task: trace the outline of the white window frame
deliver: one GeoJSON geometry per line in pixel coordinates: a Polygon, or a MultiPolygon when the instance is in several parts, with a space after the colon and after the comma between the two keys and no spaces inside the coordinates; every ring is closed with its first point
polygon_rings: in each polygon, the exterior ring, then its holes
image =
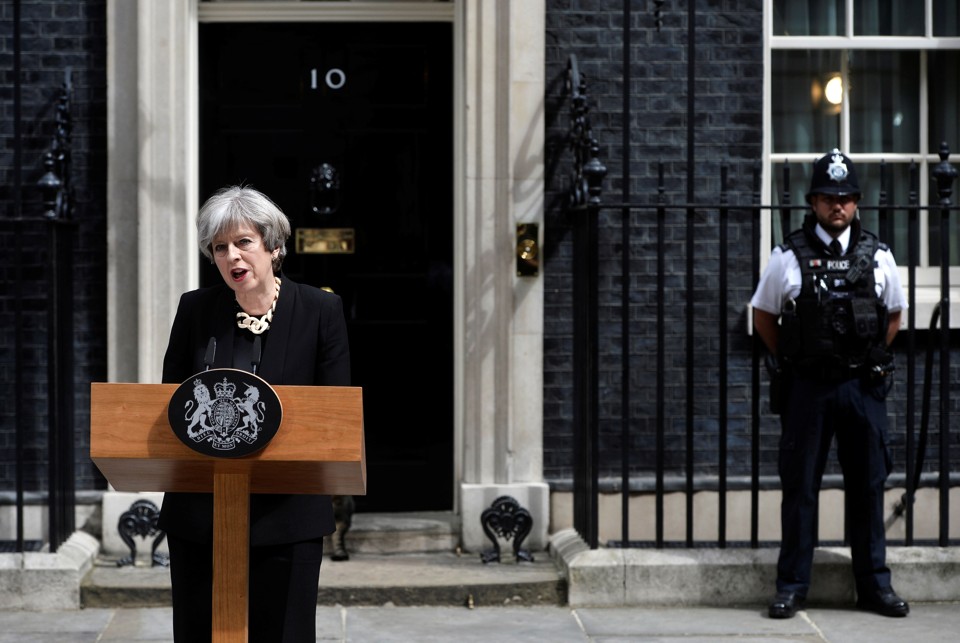
{"type": "MultiPolygon", "coordinates": [[[[920,147],[918,154],[887,153],[858,154],[849,150],[850,101],[844,100],[841,105],[841,129],[844,151],[856,162],[878,163],[882,159],[888,163],[906,163],[916,161],[919,168],[919,203],[927,204],[936,199],[931,183],[930,171],[940,161],[938,149],[928,150],[928,129],[926,52],[934,50],[960,50],[960,37],[933,37],[933,0],[922,0],[925,5],[925,36],[854,36],[854,0],[845,0],[845,34],[841,36],[778,36],[773,34],[773,0],[764,3],[763,63],[764,67],[763,140],[763,177],[761,193],[763,203],[772,203],[771,173],[784,162],[801,160],[801,154],[772,153],[772,51],[777,50],[893,50],[921,52],[919,128],[920,147]]],[[[928,266],[929,256],[928,211],[920,211],[920,252],[919,265],[916,269],[916,324],[918,328],[927,328],[933,308],[940,299],[940,266],[928,266]]],[[[950,328],[960,328],[960,265],[949,268],[950,288],[950,328]]],[[[761,236],[762,240],[761,261],[764,267],[768,261],[771,237],[770,220],[765,217],[762,223],[761,236]]],[[[908,271],[905,265],[905,257],[897,257],[904,288],[908,287],[908,271]]],[[[949,162],[956,165],[960,160],[960,149],[952,149],[949,162]]],[[[955,180],[953,202],[957,204],[960,185],[955,180]]],[[[901,324],[905,329],[909,317],[904,314],[901,324]]],[[[960,148],[960,140],[950,144],[960,148]]],[[[843,69],[845,85],[847,69],[843,69]]]]}

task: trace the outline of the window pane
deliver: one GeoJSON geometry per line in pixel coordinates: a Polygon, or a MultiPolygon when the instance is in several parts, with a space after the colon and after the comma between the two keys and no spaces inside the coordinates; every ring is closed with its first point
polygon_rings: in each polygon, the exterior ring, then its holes
{"type": "Polygon", "coordinates": [[[772,51],[772,117],[773,125],[772,148],[775,153],[792,153],[797,152],[820,154],[839,145],[840,108],[826,100],[824,88],[831,76],[840,74],[840,52],[835,50],[772,51]]]}
{"type": "Polygon", "coordinates": [[[920,36],[924,35],[924,3],[920,0],[854,0],[854,35],[881,35],[920,36]]]}
{"type": "Polygon", "coordinates": [[[929,134],[928,151],[932,153],[938,152],[941,142],[946,140],[952,152],[956,153],[960,148],[960,51],[931,51],[928,55],[929,134]]]}
{"type": "Polygon", "coordinates": [[[800,2],[796,0],[774,0],[773,7],[773,31],[775,35],[795,36],[814,35],[818,36],[831,35],[842,35],[845,30],[843,0],[809,0],[805,2],[800,2]]]}
{"type": "Polygon", "coordinates": [[[934,0],[933,13],[934,36],[941,37],[955,37],[960,36],[960,7],[957,0],[934,0]]]}
{"type": "MultiPolygon", "coordinates": [[[[908,219],[906,210],[886,211],[882,215],[877,207],[880,201],[881,183],[880,177],[881,171],[879,163],[870,163],[856,162],[856,168],[862,193],[859,211],[864,228],[878,235],[882,241],[890,246],[900,266],[907,266],[909,248],[907,239],[908,219]]],[[[886,204],[903,206],[909,203],[909,164],[895,163],[887,163],[884,167],[883,189],[886,193],[886,204]]]]}
{"type": "MultiPolygon", "coordinates": [[[[941,233],[941,210],[931,210],[929,222],[929,249],[930,265],[939,266],[941,254],[940,243],[941,233]]],[[[947,225],[949,244],[950,265],[960,265],[960,236],[956,232],[960,216],[954,211],[949,214],[947,225]]]]}
{"type": "MultiPolygon", "coordinates": [[[[881,216],[879,207],[881,187],[879,163],[868,163],[857,161],[855,165],[862,194],[859,206],[859,213],[864,228],[876,234],[891,247],[899,264],[905,266],[908,260],[907,215],[905,210],[888,210],[881,216]]],[[[789,162],[790,206],[803,205],[803,207],[785,211],[772,209],[772,239],[774,244],[782,242],[784,228],[788,232],[798,228],[806,214],[810,211],[806,204],[805,196],[810,184],[813,161],[828,149],[805,160],[800,158],[789,162]]],[[[886,163],[884,169],[884,189],[886,193],[886,204],[904,206],[909,202],[909,164],[886,163]]],[[[772,169],[772,201],[777,204],[783,204],[785,184],[783,173],[784,164],[775,164],[772,169]]]]}
{"type": "Polygon", "coordinates": [[[805,196],[809,188],[813,162],[820,156],[830,150],[824,150],[823,152],[800,156],[795,161],[791,160],[784,164],[775,164],[772,168],[772,202],[781,205],[785,204],[784,191],[788,188],[784,175],[785,166],[789,169],[789,205],[803,207],[786,210],[775,209],[771,211],[772,221],[772,240],[774,244],[782,243],[785,234],[800,227],[805,215],[810,212],[805,196]]]}
{"type": "Polygon", "coordinates": [[[850,129],[851,153],[881,152],[919,153],[919,121],[918,114],[919,92],[919,52],[871,51],[850,51],[850,90],[849,95],[851,108],[850,129]]]}

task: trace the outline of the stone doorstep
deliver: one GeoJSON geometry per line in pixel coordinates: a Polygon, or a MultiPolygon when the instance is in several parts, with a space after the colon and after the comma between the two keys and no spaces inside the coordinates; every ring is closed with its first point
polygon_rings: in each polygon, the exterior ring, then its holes
{"type": "MultiPolygon", "coordinates": [[[[544,552],[532,563],[504,562],[500,564],[482,564],[478,554],[444,553],[430,554],[354,554],[349,561],[334,562],[326,558],[321,568],[318,605],[407,605],[488,606],[509,604],[518,605],[561,605],[566,603],[565,586],[555,565],[544,552]]],[[[113,562],[100,560],[81,585],[83,607],[145,607],[170,606],[169,569],[161,567],[116,567],[113,562]]]]}
{"type": "MultiPolygon", "coordinates": [[[[606,549],[590,550],[574,529],[566,529],[552,535],[550,551],[567,583],[568,602],[571,607],[687,605],[719,606],[745,604],[765,605],[773,595],[778,549],[606,549]]],[[[960,597],[960,550],[953,548],[925,547],[890,547],[887,552],[888,564],[892,571],[894,589],[907,600],[917,602],[955,601],[960,597]]],[[[849,548],[821,548],[814,553],[814,577],[808,602],[816,604],[851,604],[855,597],[849,548]]]]}
{"type": "MultiPolygon", "coordinates": [[[[546,552],[535,552],[535,562],[518,564],[510,558],[509,548],[502,545],[503,563],[482,564],[478,553],[463,553],[459,550],[459,519],[450,512],[414,512],[394,514],[357,513],[345,541],[351,557],[349,561],[335,562],[328,558],[332,548],[329,538],[325,542],[326,557],[321,569],[318,603],[324,605],[451,605],[499,605],[566,604],[566,587],[555,565],[546,552]]],[[[82,604],[86,607],[142,607],[170,605],[169,571],[162,567],[151,567],[138,550],[137,567],[116,568],[114,556],[102,556],[82,585],[82,604]]]]}
{"type": "MultiPolygon", "coordinates": [[[[359,513],[354,515],[352,524],[346,539],[348,551],[359,553],[384,554],[434,552],[453,552],[460,544],[460,528],[459,517],[452,512],[432,512],[384,513],[359,513]]],[[[134,499],[143,498],[159,503],[161,494],[122,494],[115,492],[111,494],[109,507],[105,501],[104,513],[109,515],[105,524],[115,525],[121,512],[126,510],[134,499]]],[[[130,554],[120,538],[115,526],[109,533],[105,533],[102,551],[103,558],[115,560],[130,554]]],[[[152,539],[134,538],[138,563],[149,564],[152,539]]],[[[165,539],[160,544],[158,551],[163,554],[168,553],[165,539]]],[[[332,551],[332,543],[329,537],[325,541],[325,551],[332,551]]]]}
{"type": "MultiPolygon", "coordinates": [[[[351,527],[347,533],[345,541],[348,552],[362,554],[385,554],[439,552],[454,552],[459,545],[459,518],[451,512],[412,512],[408,513],[358,513],[354,515],[351,527]]],[[[325,551],[332,551],[332,544],[329,537],[325,541],[325,551]]]]}

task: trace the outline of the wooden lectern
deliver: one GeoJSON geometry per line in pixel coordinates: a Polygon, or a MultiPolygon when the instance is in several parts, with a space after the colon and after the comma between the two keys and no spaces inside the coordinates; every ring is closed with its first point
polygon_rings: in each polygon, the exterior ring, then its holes
{"type": "Polygon", "coordinates": [[[167,405],[179,384],[127,384],[91,383],[91,458],[113,487],[119,491],[210,492],[214,493],[214,534],[213,643],[247,642],[249,519],[249,493],[284,493],[365,495],[366,481],[361,388],[352,387],[275,386],[284,413],[278,433],[260,452],[234,459],[209,457],[193,450],[180,441],[168,424],[167,405]]]}

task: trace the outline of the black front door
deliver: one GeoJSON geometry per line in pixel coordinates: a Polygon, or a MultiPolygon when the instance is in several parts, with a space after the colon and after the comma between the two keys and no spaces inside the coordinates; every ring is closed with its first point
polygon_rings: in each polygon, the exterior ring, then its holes
{"type": "MultiPolygon", "coordinates": [[[[331,289],[343,298],[350,336],[353,385],[363,387],[369,495],[357,499],[359,511],[450,510],[453,496],[452,183],[452,25],[445,23],[409,24],[362,23],[218,24],[200,25],[200,202],[221,186],[243,183],[263,191],[283,209],[294,227],[283,272],[296,281],[331,289]]],[[[204,267],[201,284],[215,284],[220,278],[213,267],[204,267]]]]}

